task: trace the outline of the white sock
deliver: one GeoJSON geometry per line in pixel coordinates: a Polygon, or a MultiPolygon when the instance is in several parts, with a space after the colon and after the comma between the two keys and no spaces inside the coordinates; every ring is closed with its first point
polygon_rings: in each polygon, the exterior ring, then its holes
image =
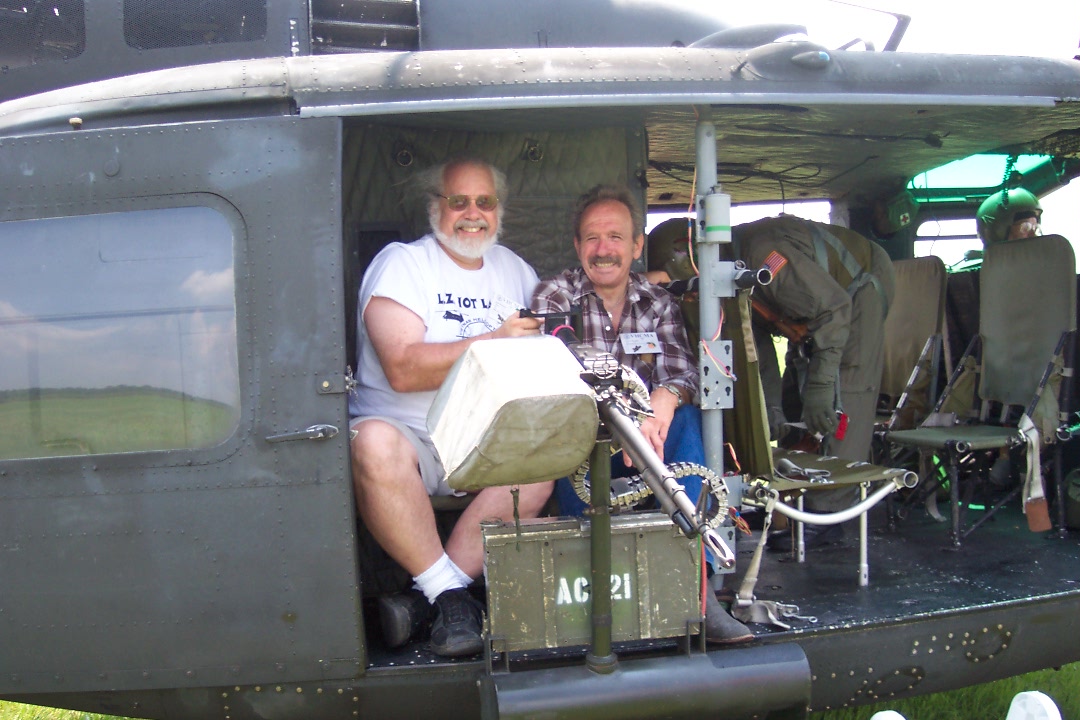
{"type": "Polygon", "coordinates": [[[453,561],[448,559],[453,570],[462,584],[462,587],[468,587],[473,581],[473,579],[461,570],[453,561]]]}
{"type": "Polygon", "coordinates": [[[444,591],[459,588],[466,587],[469,580],[444,552],[437,561],[420,575],[414,577],[414,587],[424,593],[429,602],[434,603],[436,598],[444,591]],[[462,575],[467,579],[464,583],[461,579],[462,575]]]}

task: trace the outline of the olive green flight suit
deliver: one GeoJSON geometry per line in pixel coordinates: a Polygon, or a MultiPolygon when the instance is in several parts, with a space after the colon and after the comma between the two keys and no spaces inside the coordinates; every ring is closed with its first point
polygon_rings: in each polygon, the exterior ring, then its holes
{"type": "MultiPolygon", "coordinates": [[[[883,363],[884,320],[895,293],[895,272],[887,253],[877,244],[846,228],[808,221],[794,216],[779,216],[733,227],[733,246],[736,256],[753,269],[769,265],[775,274],[771,284],[754,290],[756,296],[783,318],[796,323],[806,323],[811,341],[805,383],[838,383],[839,406],[849,417],[844,440],[831,439],[828,454],[859,461],[868,461],[883,363]]],[[[780,378],[775,353],[767,346],[761,354],[761,372],[768,406],[781,406],[780,378]]],[[[809,493],[806,505],[817,511],[836,511],[850,505],[855,489],[809,493]]]]}

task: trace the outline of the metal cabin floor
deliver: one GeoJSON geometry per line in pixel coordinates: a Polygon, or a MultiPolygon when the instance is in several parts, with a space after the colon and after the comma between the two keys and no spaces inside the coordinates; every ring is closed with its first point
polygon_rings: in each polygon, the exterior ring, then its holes
{"type": "MultiPolygon", "coordinates": [[[[758,598],[799,605],[800,615],[817,617],[817,624],[795,619],[791,624],[794,632],[882,622],[919,615],[1080,590],[1080,533],[1071,532],[1063,540],[1049,533],[1031,533],[1017,501],[1003,509],[964,540],[960,548],[953,548],[948,538],[950,523],[934,521],[922,508],[916,508],[892,531],[887,529],[883,504],[871,513],[868,537],[869,585],[860,589],[857,578],[858,548],[858,522],[846,523],[843,542],[806,552],[806,563],[797,563],[790,555],[766,551],[755,593],[758,598]]],[[[752,538],[742,535],[737,548],[739,578],[750,560],[758,534],[752,538]]],[[[764,626],[756,625],[753,630],[770,633],[764,626]]],[[[976,520],[981,513],[972,511],[969,516],[976,520]]],[[[938,505],[947,514],[947,503],[938,505]]]]}
{"type": "MultiPolygon", "coordinates": [[[[893,530],[887,529],[884,503],[871,511],[869,538],[869,586],[859,588],[857,577],[858,551],[858,521],[846,522],[844,540],[809,552],[805,563],[799,564],[789,554],[766,551],[755,592],[758,599],[798,605],[800,615],[817,620],[790,619],[790,631],[755,623],[748,626],[759,639],[780,642],[844,628],[881,625],[932,614],[1080,591],[1080,532],[1072,531],[1063,540],[1050,533],[1031,533],[1017,501],[1007,506],[954,549],[948,539],[949,523],[935,521],[919,506],[893,530]]],[[[365,619],[369,628],[369,669],[383,669],[454,664],[429,652],[421,641],[393,651],[381,646],[377,611],[372,603],[365,603],[365,619]]],[[[759,534],[737,536],[737,571],[728,578],[728,587],[737,588],[752,556],[759,534]]],[[[511,655],[513,661],[557,662],[585,653],[584,646],[511,655]]],[[[672,650],[675,640],[616,644],[616,652],[633,654],[672,650]]],[[[939,502],[941,513],[948,514],[948,501],[939,502]]],[[[969,519],[977,519],[981,513],[972,511],[969,519]]],[[[480,662],[480,656],[464,661],[480,662]]]]}

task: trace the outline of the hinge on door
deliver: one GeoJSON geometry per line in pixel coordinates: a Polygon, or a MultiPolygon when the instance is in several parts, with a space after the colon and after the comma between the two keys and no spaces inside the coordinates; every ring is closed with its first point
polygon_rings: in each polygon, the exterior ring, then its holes
{"type": "Polygon", "coordinates": [[[349,367],[345,375],[331,374],[323,376],[316,375],[316,390],[318,394],[337,394],[346,393],[352,390],[356,385],[351,368],[349,367]]]}

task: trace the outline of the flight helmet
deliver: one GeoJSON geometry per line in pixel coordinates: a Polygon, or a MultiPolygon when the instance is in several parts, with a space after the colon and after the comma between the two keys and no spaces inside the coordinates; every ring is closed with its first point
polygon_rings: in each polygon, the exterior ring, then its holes
{"type": "Polygon", "coordinates": [[[673,281],[692,278],[696,273],[690,258],[689,237],[692,232],[693,223],[684,218],[672,218],[661,223],[648,235],[647,256],[647,270],[665,270],[673,281]]]}
{"type": "Polygon", "coordinates": [[[1014,188],[1006,191],[1000,191],[990,196],[982,203],[977,212],[976,219],[977,232],[984,245],[1006,242],[1010,226],[1017,221],[1031,216],[1041,220],[1042,209],[1037,198],[1025,188],[1014,188]]]}

